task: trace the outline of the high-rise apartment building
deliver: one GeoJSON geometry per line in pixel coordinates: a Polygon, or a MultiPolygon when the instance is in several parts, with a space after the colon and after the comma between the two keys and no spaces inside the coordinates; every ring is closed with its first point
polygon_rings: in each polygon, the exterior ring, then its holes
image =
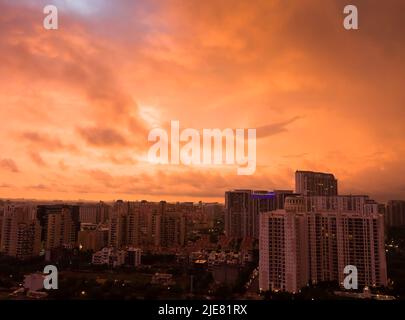
{"type": "Polygon", "coordinates": [[[338,185],[337,180],[332,173],[326,173],[307,171],[296,171],[295,176],[295,192],[307,196],[334,196],[338,194],[338,185]]]}
{"type": "Polygon", "coordinates": [[[390,200],[387,204],[386,209],[386,213],[385,218],[386,226],[391,227],[405,226],[405,200],[390,200]]]}
{"type": "Polygon", "coordinates": [[[105,223],[109,220],[110,210],[111,210],[110,206],[102,202],[95,204],[86,204],[80,205],[79,210],[80,222],[83,223],[95,223],[93,224],[105,223]]]}
{"type": "Polygon", "coordinates": [[[260,219],[260,228],[259,251],[260,256],[259,261],[259,284],[260,290],[266,291],[270,290],[279,291],[277,290],[292,292],[296,292],[308,283],[307,271],[308,267],[303,261],[307,260],[306,256],[307,252],[306,248],[299,248],[300,244],[304,246],[306,242],[300,242],[299,240],[305,233],[299,233],[298,229],[305,227],[305,223],[299,223],[302,217],[284,210],[277,210],[261,214],[260,219]]]}
{"type": "Polygon", "coordinates": [[[160,247],[179,247],[184,246],[186,239],[186,220],[185,213],[180,210],[178,204],[170,204],[165,202],[161,204],[163,209],[160,222],[160,247]]]}
{"type": "Polygon", "coordinates": [[[284,200],[286,196],[293,194],[292,190],[277,190],[272,192],[266,191],[240,190],[233,190],[225,193],[225,229],[227,237],[236,238],[259,238],[259,213],[283,208],[284,204],[284,200]]]}
{"type": "Polygon", "coordinates": [[[129,205],[128,228],[128,244],[133,246],[152,247],[157,247],[160,243],[160,219],[163,208],[161,203],[142,201],[138,201],[136,202],[130,202],[129,205]]]}
{"type": "Polygon", "coordinates": [[[149,202],[145,201],[129,202],[117,201],[113,206],[109,226],[110,230],[109,241],[109,245],[118,248],[130,246],[153,249],[184,246],[186,239],[186,220],[187,222],[186,214],[183,209],[182,204],[174,204],[163,201],[159,202],[149,202]]]}
{"type": "Polygon", "coordinates": [[[26,259],[40,254],[40,247],[41,231],[39,222],[36,218],[36,207],[31,205],[8,205],[4,207],[3,211],[0,236],[0,250],[3,254],[21,259],[26,259]]]}
{"type": "Polygon", "coordinates": [[[378,204],[364,196],[309,197],[299,196],[293,196],[286,199],[285,209],[266,212],[261,215],[259,247],[260,256],[259,269],[259,281],[261,290],[279,290],[295,292],[307,284],[325,281],[334,281],[343,282],[345,275],[343,271],[346,265],[353,265],[357,267],[359,286],[387,286],[387,273],[384,243],[384,228],[383,215],[378,212],[378,204]]]}
{"type": "Polygon", "coordinates": [[[109,221],[109,246],[116,248],[120,248],[128,244],[128,223],[129,203],[119,200],[113,204],[112,209],[111,215],[109,221]]]}
{"type": "Polygon", "coordinates": [[[42,231],[41,240],[43,241],[45,249],[48,250],[63,247],[73,247],[77,245],[78,233],[80,229],[79,212],[79,207],[72,205],[39,205],[37,212],[37,216],[40,222],[42,231]]]}

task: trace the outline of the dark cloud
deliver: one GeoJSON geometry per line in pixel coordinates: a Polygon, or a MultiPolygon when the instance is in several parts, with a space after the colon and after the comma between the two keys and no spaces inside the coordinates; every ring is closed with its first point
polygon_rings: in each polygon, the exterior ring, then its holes
{"type": "Polygon", "coordinates": [[[121,133],[116,130],[112,128],[110,128],[86,127],[88,128],[79,128],[78,131],[84,140],[90,145],[98,147],[102,147],[121,146],[121,147],[130,145],[125,137],[121,133]]]}
{"type": "Polygon", "coordinates": [[[63,143],[57,136],[44,133],[34,132],[28,131],[21,134],[22,139],[29,143],[31,148],[39,149],[43,151],[50,151],[54,152],[59,151],[69,151],[73,153],[77,153],[78,151],[76,145],[63,143]]]}
{"type": "Polygon", "coordinates": [[[300,119],[302,117],[297,116],[287,120],[259,127],[256,130],[257,134],[257,138],[264,138],[284,132],[288,130],[287,127],[289,125],[300,119]]]}
{"type": "Polygon", "coordinates": [[[29,155],[32,161],[37,165],[41,167],[47,166],[47,164],[43,159],[41,155],[37,152],[36,152],[33,151],[29,153],[29,155]]]}
{"type": "Polygon", "coordinates": [[[0,183],[0,188],[9,189],[7,188],[11,188],[14,186],[6,183],[2,183],[1,185],[0,183]]]}
{"type": "Polygon", "coordinates": [[[38,185],[34,185],[26,186],[27,189],[37,190],[44,191],[52,191],[53,189],[53,188],[47,185],[41,184],[36,184],[38,185]]]}
{"type": "Polygon", "coordinates": [[[16,163],[13,159],[5,158],[7,159],[0,159],[0,168],[2,168],[2,169],[16,173],[20,172],[20,171],[16,163]]]}

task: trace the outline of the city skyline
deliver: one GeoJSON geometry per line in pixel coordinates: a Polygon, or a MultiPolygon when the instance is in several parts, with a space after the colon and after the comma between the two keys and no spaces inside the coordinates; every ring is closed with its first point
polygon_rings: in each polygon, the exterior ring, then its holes
{"type": "Polygon", "coordinates": [[[47,314],[56,305],[56,314],[75,302],[113,318],[124,305],[142,315],[179,318],[230,317],[259,318],[266,314],[286,316],[294,309],[303,318],[302,307],[313,317],[313,307],[325,303],[327,311],[348,316],[350,304],[375,313],[373,305],[385,300],[390,311],[405,300],[405,62],[405,0],[294,0],[0,0],[0,271],[0,305],[10,305],[12,312],[37,307],[47,314]],[[106,306],[112,300],[116,308],[106,306]]]}
{"type": "Polygon", "coordinates": [[[405,3],[397,2],[383,5],[378,1],[352,1],[359,8],[360,28],[350,31],[343,28],[343,7],[341,1],[258,1],[253,5],[245,1],[193,2],[180,0],[158,1],[54,1],[59,10],[59,30],[45,30],[42,25],[45,0],[0,1],[0,56],[3,62],[0,77],[0,115],[2,119],[0,167],[0,198],[22,198],[76,200],[149,199],[218,201],[230,188],[279,189],[292,188],[295,169],[333,172],[339,180],[339,194],[368,194],[379,201],[405,198],[404,94],[405,71],[403,67],[404,45],[403,39],[405,3]],[[254,176],[236,176],[236,166],[215,166],[153,165],[147,161],[148,133],[154,127],[168,128],[171,120],[179,120],[183,128],[255,128],[257,132],[257,167],[254,176]]]}
{"type": "MultiPolygon", "coordinates": [[[[287,300],[300,295],[314,285],[320,289],[316,296],[337,299],[342,295],[352,299],[373,299],[392,300],[400,297],[397,281],[402,281],[398,276],[392,257],[401,252],[402,241],[391,233],[404,228],[405,201],[390,201],[387,205],[378,203],[367,195],[341,195],[338,180],[333,173],[296,170],[294,190],[229,190],[224,194],[225,204],[211,203],[128,201],[118,200],[112,203],[66,203],[0,202],[0,258],[29,262],[35,268],[35,261],[57,263],[66,272],[63,277],[74,279],[91,270],[97,278],[106,272],[110,277],[127,276],[135,272],[139,282],[133,289],[141,296],[146,285],[153,285],[162,296],[193,297],[193,275],[207,276],[206,280],[195,281],[201,292],[217,298],[223,285],[230,285],[232,289],[227,298],[236,294],[241,298],[265,300],[282,290],[287,300]],[[347,268],[354,270],[355,286],[347,285],[347,268]],[[171,258],[170,266],[158,261],[171,258]],[[172,286],[177,286],[175,291],[170,291],[172,286]],[[153,273],[144,271],[154,269],[153,273]]],[[[24,274],[24,287],[10,292],[9,297],[25,297],[52,298],[54,293],[41,291],[43,273],[24,274]]],[[[120,285],[121,295],[125,295],[125,281],[121,285],[116,278],[113,282],[120,285]]],[[[65,286],[62,298],[74,298],[65,286]]],[[[79,287],[75,291],[84,298],[87,293],[79,287]]],[[[97,284],[93,283],[90,296],[94,297],[97,284]]]]}

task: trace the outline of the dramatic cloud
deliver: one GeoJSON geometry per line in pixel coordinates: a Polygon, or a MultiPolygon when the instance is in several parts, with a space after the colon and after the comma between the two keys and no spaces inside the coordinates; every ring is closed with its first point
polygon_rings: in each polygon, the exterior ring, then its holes
{"type": "Polygon", "coordinates": [[[268,1],[260,0],[252,2],[240,0],[206,1],[173,0],[55,1],[60,10],[60,30],[47,31],[42,28],[43,8],[47,0],[0,0],[0,117],[2,121],[1,140],[0,185],[0,197],[25,198],[91,199],[142,198],[175,200],[200,198],[222,200],[224,191],[231,188],[292,188],[295,169],[333,171],[338,178],[341,192],[368,193],[380,200],[405,197],[403,160],[405,156],[405,89],[405,44],[403,40],[405,1],[352,0],[359,10],[359,30],[347,31],[342,27],[344,3],[339,0],[268,1]],[[182,128],[257,128],[257,170],[253,176],[237,177],[235,167],[215,166],[209,168],[178,166],[154,166],[147,161],[148,131],[155,127],[167,128],[171,120],[179,120],[182,128]]]}

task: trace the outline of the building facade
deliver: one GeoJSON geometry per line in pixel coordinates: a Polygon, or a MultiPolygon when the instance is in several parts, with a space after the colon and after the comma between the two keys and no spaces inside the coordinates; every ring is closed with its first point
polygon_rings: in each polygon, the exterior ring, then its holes
{"type": "Polygon", "coordinates": [[[334,196],[338,195],[338,185],[337,180],[332,173],[326,173],[307,171],[296,171],[295,176],[295,193],[307,196],[334,196]]]}
{"type": "Polygon", "coordinates": [[[41,230],[40,227],[39,222],[36,218],[36,207],[31,205],[8,205],[4,207],[2,219],[0,237],[0,250],[3,254],[21,259],[27,259],[39,255],[40,251],[41,230]]]}
{"type": "Polygon", "coordinates": [[[267,212],[261,215],[260,226],[259,253],[259,283],[261,291],[278,290],[292,292],[297,292],[306,284],[328,281],[335,281],[342,284],[346,275],[342,272],[346,265],[356,265],[358,272],[358,286],[387,286],[387,272],[384,242],[384,216],[378,212],[378,204],[364,196],[339,196],[330,198],[294,196],[286,199],[285,209],[267,212]],[[328,203],[334,204],[328,208],[328,203]]]}
{"type": "Polygon", "coordinates": [[[391,200],[387,202],[386,210],[386,214],[385,218],[386,226],[389,227],[394,227],[405,226],[405,200],[391,200]]]}
{"type": "Polygon", "coordinates": [[[46,250],[49,250],[64,247],[73,247],[77,246],[78,234],[80,230],[79,211],[79,206],[69,205],[39,205],[37,212],[37,217],[40,222],[41,228],[41,239],[46,250]]]}
{"type": "Polygon", "coordinates": [[[231,238],[252,238],[257,239],[259,236],[259,219],[260,213],[283,208],[284,204],[284,200],[286,196],[293,194],[293,191],[289,190],[277,190],[272,192],[260,190],[244,190],[233,190],[225,193],[225,231],[227,236],[231,238]]]}

